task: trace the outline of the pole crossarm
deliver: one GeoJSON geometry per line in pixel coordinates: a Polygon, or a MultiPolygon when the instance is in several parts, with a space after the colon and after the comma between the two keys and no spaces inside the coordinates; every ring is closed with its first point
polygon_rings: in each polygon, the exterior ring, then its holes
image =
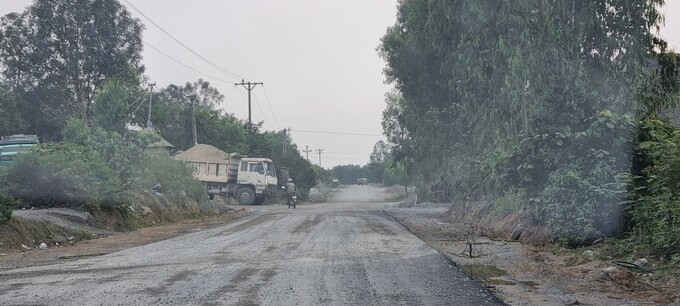
{"type": "Polygon", "coordinates": [[[239,83],[234,83],[235,86],[243,86],[248,92],[248,120],[249,126],[252,126],[252,122],[251,99],[251,91],[258,85],[262,85],[263,87],[263,82],[246,82],[243,80],[239,83]]]}

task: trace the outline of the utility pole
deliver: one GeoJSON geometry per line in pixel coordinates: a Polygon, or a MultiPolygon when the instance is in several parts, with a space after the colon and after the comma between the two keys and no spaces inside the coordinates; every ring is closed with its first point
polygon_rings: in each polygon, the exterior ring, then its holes
{"type": "Polygon", "coordinates": [[[319,148],[315,150],[318,152],[319,158],[319,167],[321,167],[321,154],[326,150],[319,148]]]}
{"type": "Polygon", "coordinates": [[[248,93],[248,110],[249,114],[248,115],[248,122],[250,127],[252,127],[251,106],[251,91],[258,85],[263,85],[263,83],[262,82],[256,83],[250,82],[246,82],[244,82],[243,78],[241,83],[235,83],[235,87],[240,85],[247,89],[248,93]]]}
{"type": "Polygon", "coordinates": [[[305,147],[305,150],[302,150],[302,152],[306,153],[306,158],[308,162],[309,160],[309,153],[310,153],[314,150],[309,149],[309,147],[307,144],[305,147]]]}
{"type": "Polygon", "coordinates": [[[149,86],[150,95],[149,99],[149,103],[148,116],[146,126],[147,124],[147,128],[152,128],[153,126],[152,122],[151,121],[151,116],[152,102],[153,92],[153,88],[155,85],[155,83],[151,83],[149,86]]]}
{"type": "Polygon", "coordinates": [[[282,131],[282,136],[283,134],[282,141],[282,156],[285,158],[287,154],[287,140],[288,132],[291,130],[288,128],[284,128],[282,131]]]}

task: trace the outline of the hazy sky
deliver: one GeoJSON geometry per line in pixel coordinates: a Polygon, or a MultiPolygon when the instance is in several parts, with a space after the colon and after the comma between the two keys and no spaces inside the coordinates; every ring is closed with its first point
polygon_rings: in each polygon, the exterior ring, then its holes
{"type": "MultiPolygon", "coordinates": [[[[127,0],[176,38],[221,67],[254,82],[264,82],[264,88],[258,86],[253,92],[253,121],[265,120],[264,130],[279,130],[291,127],[294,142],[302,149],[307,145],[312,149],[323,148],[322,166],[327,168],[340,164],[366,164],[374,143],[383,137],[311,133],[302,131],[322,131],[379,135],[382,131],[380,122],[384,103],[384,95],[390,88],[384,81],[382,73],[384,62],[379,57],[376,49],[385,30],[395,22],[397,0],[268,0],[246,1],[205,0],[199,1],[174,0],[127,0]]],[[[210,78],[184,67],[149,47],[145,46],[143,62],[147,69],[147,74],[160,88],[172,84],[181,84],[201,78],[208,80],[225,95],[225,103],[220,107],[240,118],[247,119],[247,91],[232,84],[241,80],[215,69],[182,47],[130,7],[129,11],[146,25],[144,41],[183,63],[215,78],[210,78]]],[[[666,26],[660,33],[676,50],[680,49],[680,0],[668,0],[663,11],[666,15],[666,26]]],[[[0,15],[18,11],[30,4],[31,0],[0,0],[0,15]]],[[[309,158],[316,163],[319,157],[314,151],[309,158]]]]}

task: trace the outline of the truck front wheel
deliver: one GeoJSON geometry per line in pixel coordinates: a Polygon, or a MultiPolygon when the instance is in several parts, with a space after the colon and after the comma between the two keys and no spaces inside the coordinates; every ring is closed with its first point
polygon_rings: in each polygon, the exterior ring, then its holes
{"type": "Polygon", "coordinates": [[[240,188],[237,192],[236,197],[238,203],[242,205],[251,205],[254,203],[255,199],[255,195],[253,190],[249,188],[245,187],[244,188],[240,188]]]}

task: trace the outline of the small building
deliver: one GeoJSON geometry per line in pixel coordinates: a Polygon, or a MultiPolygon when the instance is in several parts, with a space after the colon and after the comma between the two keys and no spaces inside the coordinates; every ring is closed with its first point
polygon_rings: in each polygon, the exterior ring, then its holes
{"type": "Polygon", "coordinates": [[[163,136],[158,135],[161,139],[157,142],[149,144],[145,147],[144,152],[149,155],[158,156],[164,156],[169,157],[173,151],[175,147],[169,142],[162,137],[163,136]]]}

